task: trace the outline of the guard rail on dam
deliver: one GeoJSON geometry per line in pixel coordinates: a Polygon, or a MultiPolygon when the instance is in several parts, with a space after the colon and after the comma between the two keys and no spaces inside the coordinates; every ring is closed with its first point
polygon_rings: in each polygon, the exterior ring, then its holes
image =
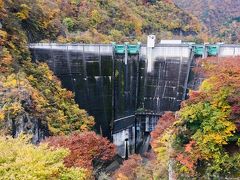
{"type": "Polygon", "coordinates": [[[225,57],[232,56],[234,57],[235,56],[240,56],[240,45],[237,45],[227,44],[225,45],[221,45],[219,49],[219,55],[217,56],[221,57],[225,57]]]}
{"type": "MultiPolygon", "coordinates": [[[[116,144],[120,155],[125,156],[126,152],[132,153],[141,146],[144,150],[144,143],[149,143],[149,134],[154,128],[160,115],[165,111],[174,111],[178,110],[181,102],[185,97],[190,69],[194,54],[192,47],[187,44],[165,45],[161,44],[151,48],[142,45],[135,53],[129,52],[125,44],[120,54],[114,45],[106,44],[93,45],[87,44],[53,44],[30,44],[29,46],[34,61],[42,62],[46,62],[53,71],[60,79],[64,87],[74,92],[76,102],[83,108],[87,110],[89,114],[94,116],[96,121],[95,129],[99,133],[113,139],[114,144],[116,144]]],[[[225,46],[219,48],[219,56],[239,55],[239,48],[235,46],[225,46]]]]}

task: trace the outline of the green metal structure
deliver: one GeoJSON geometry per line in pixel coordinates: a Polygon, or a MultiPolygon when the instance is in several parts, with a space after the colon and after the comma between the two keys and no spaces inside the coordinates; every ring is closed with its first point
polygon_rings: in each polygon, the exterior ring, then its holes
{"type": "Polygon", "coordinates": [[[197,45],[193,45],[193,51],[195,56],[203,56],[204,54],[204,48],[205,50],[204,45],[199,44],[197,45]]]}
{"type": "Polygon", "coordinates": [[[140,51],[140,44],[128,44],[127,46],[128,54],[135,55],[133,54],[138,54],[140,51]]]}
{"type": "Polygon", "coordinates": [[[125,54],[126,49],[127,51],[127,53],[131,55],[134,55],[139,53],[140,51],[140,43],[136,44],[129,44],[127,43],[123,44],[119,44],[113,43],[114,49],[115,54],[125,54]]]}
{"type": "Polygon", "coordinates": [[[207,52],[208,56],[217,56],[218,55],[219,47],[218,45],[208,45],[207,48],[207,52]]]}
{"type": "Polygon", "coordinates": [[[116,54],[125,54],[125,49],[126,51],[125,44],[114,44],[114,50],[116,54]]]}

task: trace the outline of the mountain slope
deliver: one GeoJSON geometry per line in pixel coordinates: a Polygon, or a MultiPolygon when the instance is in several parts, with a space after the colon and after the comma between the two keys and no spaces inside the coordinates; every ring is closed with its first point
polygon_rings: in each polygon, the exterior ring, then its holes
{"type": "MultiPolygon", "coordinates": [[[[27,36],[29,41],[36,42],[44,39],[65,42],[70,42],[101,43],[114,41],[118,42],[131,41],[146,41],[146,35],[154,33],[159,38],[172,38],[180,36],[195,36],[199,33],[201,26],[196,18],[194,18],[175,6],[171,1],[161,0],[151,3],[141,0],[134,1],[126,0],[121,0],[117,1],[107,0],[90,1],[86,0],[35,0],[31,1],[23,0],[14,0],[10,1],[6,1],[5,5],[11,7],[9,11],[16,15],[22,28],[27,36]]],[[[6,26],[12,23],[3,21],[3,26],[6,26]]]]}
{"type": "Polygon", "coordinates": [[[75,102],[73,93],[62,88],[59,80],[55,77],[46,64],[39,64],[31,62],[30,54],[27,47],[28,40],[27,35],[29,36],[30,30],[36,30],[33,32],[40,32],[39,37],[50,37],[54,32],[51,24],[46,22],[51,21],[51,17],[46,15],[36,3],[31,6],[25,5],[30,1],[4,1],[0,0],[0,23],[3,25],[0,29],[0,133],[11,135],[15,137],[24,132],[33,135],[32,142],[37,143],[49,135],[59,135],[68,134],[74,131],[85,131],[91,129],[94,123],[93,117],[89,116],[85,110],[80,109],[75,102]],[[25,29],[25,25],[28,25],[29,29],[25,29]]]}
{"type": "Polygon", "coordinates": [[[200,0],[202,1],[196,0],[173,0],[177,6],[185,10],[186,12],[191,13],[197,17],[199,17],[203,23],[204,23],[208,30],[211,35],[219,38],[222,40],[229,42],[239,42],[240,40],[240,10],[239,12],[240,4],[240,0],[200,0]]]}
{"type": "Polygon", "coordinates": [[[82,1],[76,4],[77,6],[68,1],[68,8],[63,10],[65,14],[63,18],[64,23],[67,27],[68,31],[67,35],[72,39],[72,35],[76,36],[77,33],[80,38],[85,36],[84,42],[91,41],[95,42],[99,41],[103,42],[110,41],[134,41],[132,40],[144,41],[147,35],[152,33],[156,34],[160,38],[170,38],[176,35],[196,35],[200,29],[200,25],[197,20],[182,11],[173,4],[165,1],[158,1],[154,3],[145,3],[141,0],[135,1],[127,1],[123,0],[115,1],[107,0],[105,1],[82,1]],[[91,38],[95,34],[95,39],[91,38]],[[86,36],[90,38],[86,40],[86,36]]]}

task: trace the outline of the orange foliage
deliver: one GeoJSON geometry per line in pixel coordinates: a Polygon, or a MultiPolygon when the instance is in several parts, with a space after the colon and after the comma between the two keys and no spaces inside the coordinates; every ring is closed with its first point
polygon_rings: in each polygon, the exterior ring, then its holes
{"type": "Polygon", "coordinates": [[[203,100],[206,100],[208,97],[206,93],[202,91],[190,91],[189,94],[189,99],[186,99],[188,100],[182,102],[181,105],[182,108],[188,105],[197,103],[203,100]]]}
{"type": "Polygon", "coordinates": [[[158,122],[158,123],[155,129],[151,134],[151,137],[153,138],[153,142],[152,140],[151,144],[154,148],[155,147],[157,146],[158,142],[158,138],[162,135],[164,131],[168,128],[176,121],[174,113],[170,112],[166,112],[160,119],[158,122]]]}
{"type": "Polygon", "coordinates": [[[204,68],[200,67],[197,69],[201,68],[206,77],[216,77],[219,81],[213,81],[215,89],[217,89],[223,85],[227,87],[227,86],[235,88],[239,87],[240,81],[240,65],[239,67],[240,61],[240,57],[234,57],[236,58],[230,57],[226,58],[222,58],[210,57],[212,58],[208,58],[200,62],[200,65],[205,67],[204,68]]]}
{"type": "MultiPolygon", "coordinates": [[[[9,52],[5,49],[1,50],[0,48],[0,54],[1,52],[0,57],[0,72],[3,73],[8,72],[9,70],[9,66],[13,63],[13,59],[9,52]]],[[[0,38],[0,46],[1,44],[1,36],[0,38]]]]}
{"type": "Polygon", "coordinates": [[[92,169],[92,161],[95,160],[101,160],[106,161],[110,160],[114,157],[116,153],[116,149],[115,145],[105,138],[97,135],[93,132],[85,132],[85,133],[78,134],[80,133],[75,133],[69,136],[59,136],[51,137],[47,139],[47,143],[51,146],[56,147],[61,147],[68,148],[70,151],[70,155],[65,158],[64,162],[67,167],[81,167],[89,169],[92,169]]]}
{"type": "Polygon", "coordinates": [[[197,153],[196,146],[196,142],[192,140],[193,141],[191,141],[187,144],[185,145],[185,149],[183,153],[181,153],[177,154],[176,159],[178,161],[183,165],[187,167],[190,172],[191,175],[195,174],[194,173],[194,171],[196,167],[196,163],[199,158],[200,158],[199,153],[197,153]]]}
{"type": "Polygon", "coordinates": [[[124,180],[122,179],[129,180],[134,180],[136,176],[136,170],[141,163],[142,161],[142,157],[141,159],[140,155],[135,155],[131,156],[128,160],[124,161],[120,168],[116,171],[114,175],[114,179],[119,180],[124,180]]]}
{"type": "Polygon", "coordinates": [[[186,152],[190,153],[192,149],[192,146],[197,142],[193,141],[190,141],[185,147],[185,152],[186,152]]]}
{"type": "Polygon", "coordinates": [[[74,97],[73,93],[70,91],[66,91],[66,95],[65,95],[67,99],[70,99],[74,97]]]}
{"type": "MultiPolygon", "coordinates": [[[[200,64],[199,68],[197,68],[200,73],[204,73],[205,76],[210,78],[208,82],[213,84],[213,85],[212,89],[217,93],[221,88],[226,87],[230,89],[234,90],[231,95],[231,96],[227,98],[227,101],[231,107],[232,112],[231,115],[231,119],[235,120],[235,123],[237,127],[238,131],[240,131],[240,103],[239,105],[240,100],[239,95],[240,97],[240,65],[239,67],[240,61],[240,55],[239,57],[217,58],[216,57],[208,58],[200,62],[200,64]],[[205,68],[201,68],[201,66],[203,67],[205,68]]],[[[207,96],[207,94],[203,94],[202,96],[198,96],[197,99],[201,98],[206,100],[207,96]]],[[[191,97],[190,99],[185,102],[187,103],[193,101],[194,98],[191,97]]]]}
{"type": "Polygon", "coordinates": [[[176,158],[176,160],[178,160],[181,164],[185,166],[190,170],[192,171],[194,167],[194,163],[191,158],[191,157],[188,156],[181,153],[179,153],[176,158]]]}

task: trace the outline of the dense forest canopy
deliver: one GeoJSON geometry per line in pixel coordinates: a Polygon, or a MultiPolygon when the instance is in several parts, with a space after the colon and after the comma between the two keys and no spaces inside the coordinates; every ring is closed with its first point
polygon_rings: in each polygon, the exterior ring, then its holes
{"type": "Polygon", "coordinates": [[[36,42],[42,40],[50,41],[49,40],[68,42],[84,42],[88,43],[93,42],[108,42],[115,41],[119,42],[128,41],[145,41],[148,34],[154,33],[160,38],[168,38],[184,36],[188,36],[188,38],[198,35],[201,29],[201,26],[196,18],[187,14],[170,2],[160,0],[153,3],[149,3],[141,0],[133,1],[128,1],[122,0],[118,1],[106,0],[93,1],[81,0],[67,0],[63,1],[53,0],[52,1],[46,0],[21,0],[17,1],[13,0],[9,0],[4,3],[5,12],[8,16],[3,17],[2,23],[4,28],[11,29],[12,25],[18,25],[20,29],[22,29],[27,36],[30,42],[36,42]]]}
{"type": "Polygon", "coordinates": [[[210,39],[217,41],[221,41],[229,43],[239,43],[240,41],[240,10],[239,12],[240,4],[240,0],[173,0],[179,7],[199,18],[200,21],[204,24],[205,28],[205,30],[211,37],[210,39]]]}
{"type": "Polygon", "coordinates": [[[1,41],[1,60],[0,64],[1,72],[1,84],[0,88],[2,93],[0,97],[1,99],[1,126],[6,126],[8,122],[17,119],[20,121],[27,118],[30,121],[41,121],[42,126],[46,129],[45,135],[62,134],[66,134],[77,130],[82,131],[90,129],[94,123],[93,117],[88,116],[85,110],[81,110],[78,105],[74,103],[72,92],[62,88],[59,80],[55,77],[46,64],[36,64],[31,62],[30,55],[27,46],[29,40],[27,37],[30,33],[32,27],[36,33],[40,31],[44,33],[44,37],[50,36],[52,26],[48,23],[53,18],[48,14],[44,14],[44,12],[37,3],[30,7],[30,1],[22,1],[29,4],[23,4],[12,1],[1,1],[1,20],[3,27],[0,31],[1,41]]]}

